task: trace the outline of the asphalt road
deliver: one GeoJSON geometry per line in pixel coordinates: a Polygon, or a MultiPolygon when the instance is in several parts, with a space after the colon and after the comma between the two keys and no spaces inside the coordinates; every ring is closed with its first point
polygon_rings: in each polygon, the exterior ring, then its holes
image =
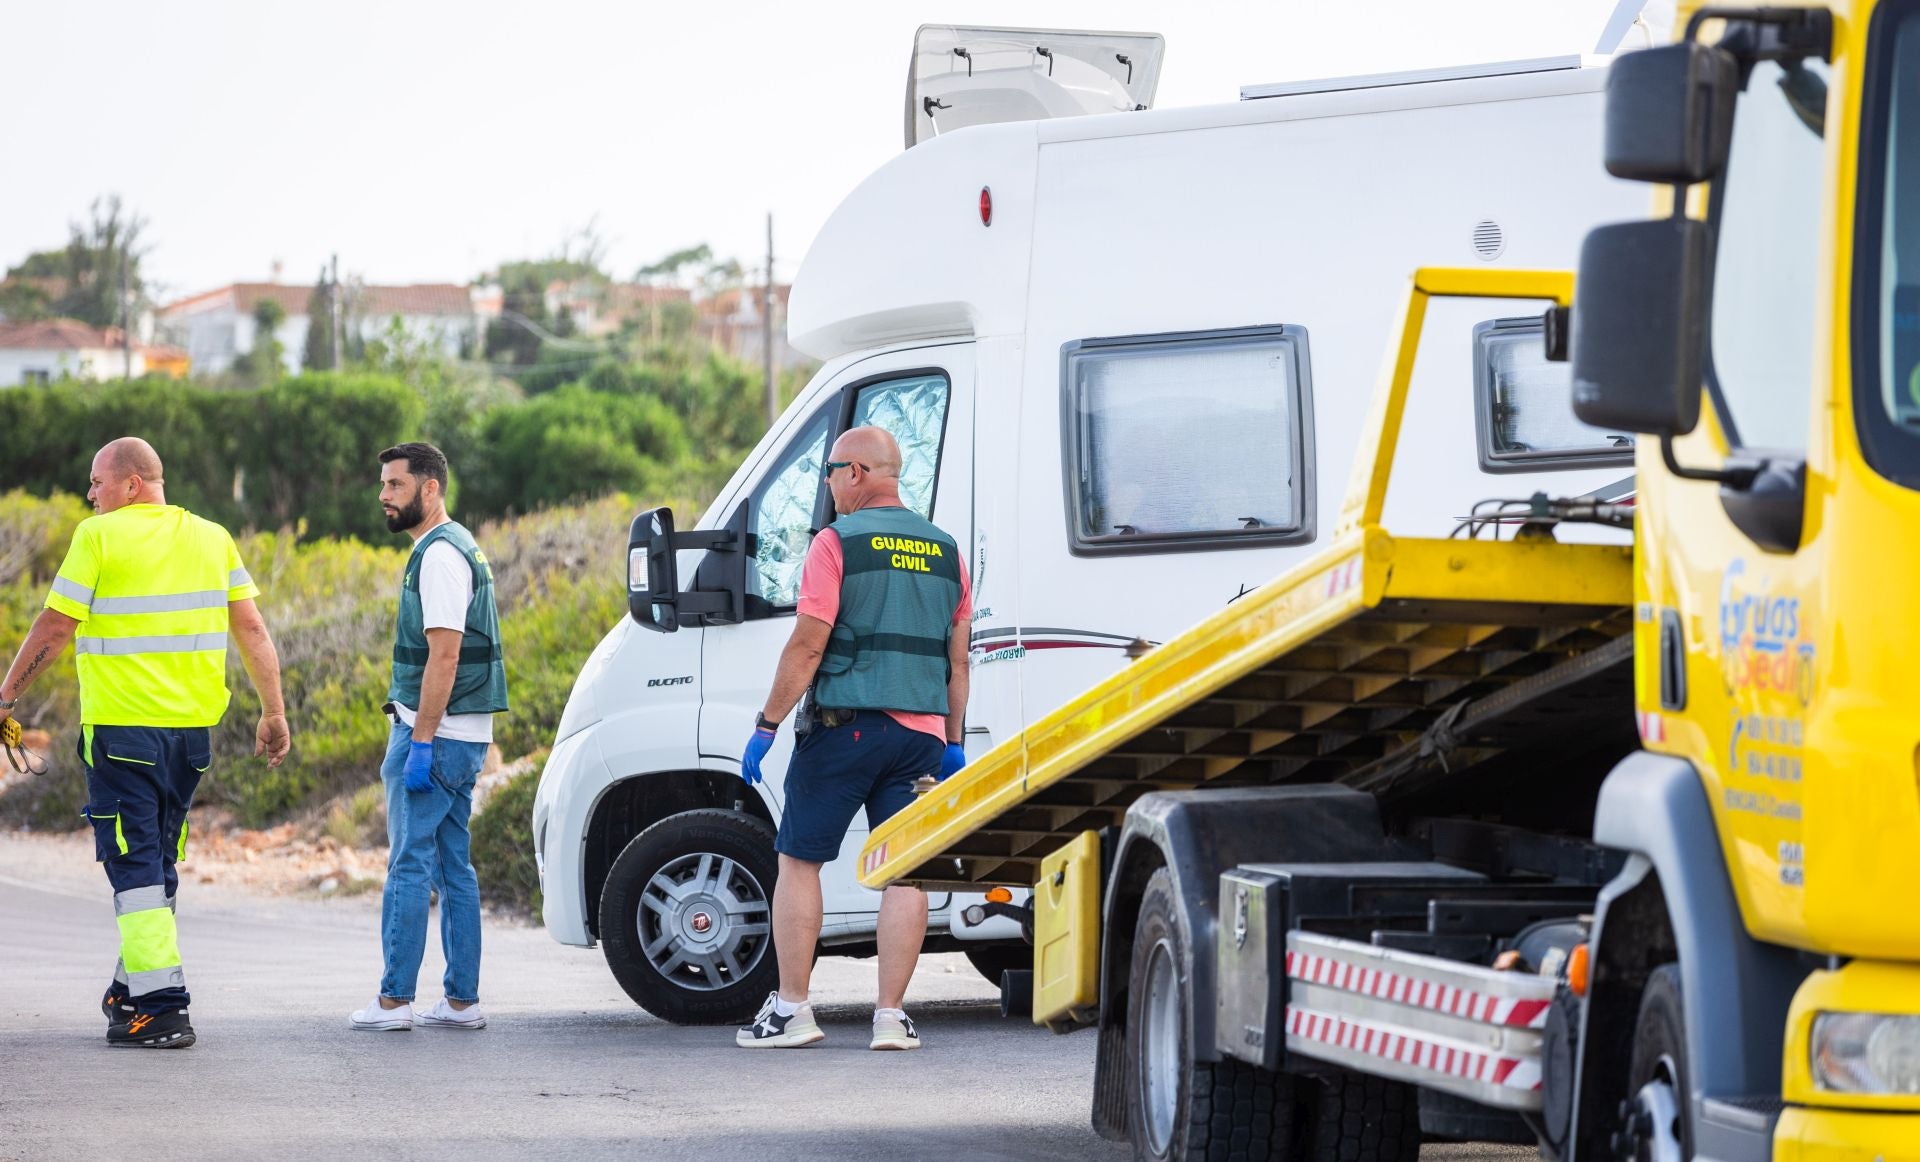
{"type": "MultiPolygon", "coordinates": [[[[481,988],[492,1025],[482,1032],[357,1033],[346,1017],[374,994],[379,968],[377,899],[260,898],[216,885],[185,885],[180,922],[199,1044],[177,1052],[108,1049],[97,1001],[112,965],[114,925],[108,892],[93,865],[49,857],[49,846],[0,838],[0,1159],[81,1158],[221,1159],[299,1156],[429,1159],[660,1157],[1029,1159],[1121,1159],[1129,1152],[1088,1129],[1094,1038],[1058,1036],[999,1017],[996,995],[957,955],[925,958],[908,1000],[927,1043],[919,1053],[874,1054],[865,1047],[873,984],[872,962],[823,959],[814,994],[827,1041],[806,1051],[750,1053],[732,1046],[730,1029],[672,1027],[636,1009],[617,988],[596,952],[559,947],[539,928],[489,923],[481,988]]],[[[441,963],[431,940],[420,993],[435,999],[441,963]]],[[[1505,1157],[1495,1148],[1428,1148],[1429,1157],[1505,1157]]]]}

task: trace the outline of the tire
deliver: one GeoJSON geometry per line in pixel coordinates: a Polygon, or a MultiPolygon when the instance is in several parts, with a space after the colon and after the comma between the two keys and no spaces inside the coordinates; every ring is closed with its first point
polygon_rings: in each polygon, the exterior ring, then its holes
{"type": "Polygon", "coordinates": [[[993,985],[999,988],[1004,971],[1032,970],[1034,966],[1034,949],[1024,944],[1002,944],[996,943],[967,948],[964,954],[974,969],[993,985]]]}
{"type": "Polygon", "coordinates": [[[608,965],[625,992],[644,1010],[676,1024],[738,1023],[750,1019],[760,1002],[777,985],[778,973],[771,928],[773,890],[778,868],[771,830],[759,819],[733,811],[705,809],[679,813],[650,826],[628,844],[611,867],[599,904],[599,930],[608,965]]]}
{"type": "Polygon", "coordinates": [[[1191,1037],[1192,992],[1190,974],[1191,941],[1167,870],[1156,871],[1146,886],[1134,935],[1124,1056],[1129,1132],[1135,1157],[1150,1162],[1237,1162],[1289,1157],[1295,1141],[1296,1080],[1228,1058],[1212,1064],[1194,1064],[1191,1037]]]}
{"type": "Polygon", "coordinates": [[[1690,1075],[1686,1051],[1686,1026],[1679,964],[1669,963],[1654,970],[1644,988],[1634,1034],[1622,1124],[1613,1141],[1616,1157],[1626,1162],[1662,1162],[1670,1158],[1692,1158],[1695,1148],[1689,1107],[1690,1075]]]}
{"type": "Polygon", "coordinates": [[[1312,1099],[1311,1120],[1302,1157],[1313,1162],[1416,1162],[1423,1137],[1419,1123],[1418,1091],[1414,1086],[1340,1068],[1331,1074],[1305,1079],[1302,1084],[1312,1099]]]}

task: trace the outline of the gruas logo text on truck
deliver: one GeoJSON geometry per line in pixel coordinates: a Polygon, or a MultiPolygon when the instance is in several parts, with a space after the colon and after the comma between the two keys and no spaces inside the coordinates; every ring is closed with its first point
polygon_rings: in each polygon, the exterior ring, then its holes
{"type": "Polygon", "coordinates": [[[1728,692],[1788,696],[1804,707],[1810,703],[1813,695],[1815,650],[1806,626],[1800,597],[1774,594],[1765,580],[1749,578],[1745,560],[1735,558],[1724,573],[1720,597],[1720,632],[1723,676],[1728,692]]]}

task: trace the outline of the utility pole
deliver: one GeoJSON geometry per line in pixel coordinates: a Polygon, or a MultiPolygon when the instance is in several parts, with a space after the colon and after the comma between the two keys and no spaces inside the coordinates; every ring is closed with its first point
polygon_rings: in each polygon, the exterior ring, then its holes
{"type": "Polygon", "coordinates": [[[123,380],[132,380],[131,328],[132,322],[131,315],[132,299],[130,287],[130,257],[123,243],[120,254],[120,293],[122,312],[123,380]]]}
{"type": "Polygon", "coordinates": [[[774,340],[774,269],[773,218],[770,210],[767,215],[767,242],[763,304],[763,355],[765,374],[765,398],[769,426],[778,419],[780,408],[778,394],[774,340]]]}
{"type": "Polygon", "coordinates": [[[331,269],[328,293],[328,301],[330,318],[331,354],[331,368],[337,372],[342,368],[342,345],[343,317],[340,289],[338,259],[336,251],[331,257],[331,269]]]}

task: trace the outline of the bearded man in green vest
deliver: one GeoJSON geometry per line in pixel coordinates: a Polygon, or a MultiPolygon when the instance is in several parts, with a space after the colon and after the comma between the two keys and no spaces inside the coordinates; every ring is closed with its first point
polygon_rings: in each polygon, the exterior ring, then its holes
{"type": "MultiPolygon", "coordinates": [[[[761,781],[761,763],[785,718],[811,686],[815,707],[796,745],[785,783],[785,805],[774,846],[780,855],[772,918],[781,981],[750,1025],[736,1032],[736,1045],[753,1048],[795,1048],[824,1039],[807,1001],[810,972],[822,921],[821,866],[835,859],[856,811],[863,807],[872,828],[914,801],[913,783],[922,776],[947,777],[962,767],[971,599],[968,577],[956,541],[902,504],[898,489],[903,457],[893,436],[876,426],[850,429],[835,442],[824,469],[838,519],[814,538],[803,566],[796,626],[742,759],[742,777],[750,784],[761,781]]],[[[901,1007],[925,934],[928,901],[919,889],[895,886],[885,892],[877,924],[879,984],[870,1049],[918,1049],[918,1032],[901,1007]]]]}
{"type": "Polygon", "coordinates": [[[470,532],[446,515],[448,464],[443,452],[427,443],[405,443],[381,452],[380,499],[390,531],[407,533],[414,543],[403,576],[396,622],[391,682],[384,708],[393,721],[383,775],[387,799],[390,852],[381,923],[385,969],[377,998],[351,1016],[351,1027],[367,1031],[406,1031],[417,1022],[432,1029],[477,1030],[487,1025],[477,997],[482,922],[468,828],[475,782],[492,742],[492,715],[507,710],[507,693],[491,570],[470,532]],[[426,937],[430,887],[439,889],[445,962],[444,998],[416,1017],[412,1005],[426,937]]]}

